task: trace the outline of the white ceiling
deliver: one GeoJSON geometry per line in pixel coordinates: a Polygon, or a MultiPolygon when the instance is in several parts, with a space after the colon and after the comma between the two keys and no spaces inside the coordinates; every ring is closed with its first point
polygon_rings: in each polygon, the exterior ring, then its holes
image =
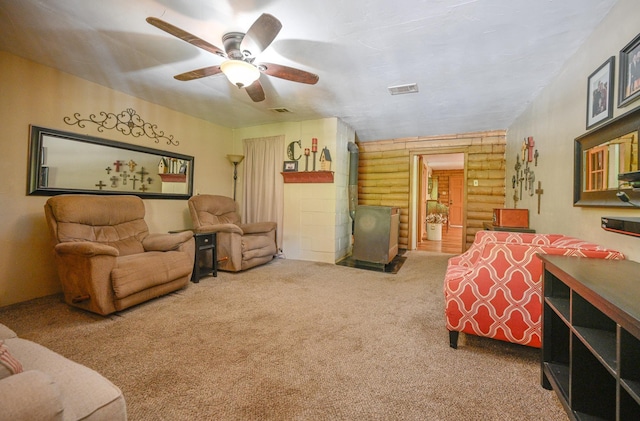
{"type": "MultiPolygon", "coordinates": [[[[585,40],[617,0],[266,0],[0,0],[0,49],[163,106],[230,128],[337,116],[354,128],[360,141],[502,129],[507,128],[585,40]],[[245,32],[261,13],[272,13],[284,26],[275,40],[257,59],[297,67],[320,75],[317,85],[305,85],[261,75],[267,100],[255,104],[245,93],[229,83],[223,75],[186,82],[176,81],[173,75],[220,63],[222,59],[163,32],[144,21],[149,15],[160,18],[222,48],[221,35],[231,31],[245,32]],[[386,87],[417,82],[419,93],[391,96],[386,87]],[[276,113],[270,108],[288,108],[292,113],[276,113]]],[[[96,109],[92,111],[118,112],[122,110],[96,109]]]]}

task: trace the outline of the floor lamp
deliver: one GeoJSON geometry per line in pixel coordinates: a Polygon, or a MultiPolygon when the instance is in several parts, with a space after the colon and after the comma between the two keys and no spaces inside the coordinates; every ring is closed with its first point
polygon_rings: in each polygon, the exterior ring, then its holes
{"type": "Polygon", "coordinates": [[[231,155],[226,155],[228,160],[234,165],[234,173],[233,178],[234,182],[233,187],[233,199],[235,202],[236,198],[236,194],[237,172],[237,165],[244,159],[244,155],[237,155],[229,154],[231,155]]]}

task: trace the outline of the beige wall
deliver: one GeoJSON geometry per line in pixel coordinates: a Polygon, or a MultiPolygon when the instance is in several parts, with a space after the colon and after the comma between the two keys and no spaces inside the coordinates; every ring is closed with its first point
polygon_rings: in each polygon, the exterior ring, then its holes
{"type": "MultiPolygon", "coordinates": [[[[30,124],[88,135],[195,156],[194,191],[232,196],[232,167],[225,158],[226,153],[232,153],[232,133],[230,129],[223,128],[106,88],[0,51],[0,117],[3,177],[0,183],[0,208],[2,212],[0,231],[0,306],[6,305],[58,292],[60,288],[54,267],[49,236],[44,219],[43,206],[48,197],[27,195],[27,168],[30,124]],[[180,142],[178,147],[154,143],[151,139],[126,136],[110,129],[100,133],[90,125],[83,129],[65,124],[62,118],[78,113],[85,117],[92,113],[98,114],[102,111],[117,113],[132,107],[146,121],[153,123],[180,142]]],[[[188,227],[190,223],[186,200],[145,200],[149,230],[159,232],[188,227]]]]}
{"type": "MultiPolygon", "coordinates": [[[[550,85],[544,88],[540,94],[508,130],[507,153],[507,181],[514,175],[513,165],[524,137],[533,136],[540,155],[535,171],[536,179],[541,181],[544,192],[541,199],[541,213],[537,214],[537,196],[524,196],[518,207],[530,209],[531,226],[539,232],[556,232],[574,236],[622,251],[632,260],[640,261],[640,239],[629,236],[607,232],[600,228],[600,216],[638,216],[639,210],[631,208],[595,208],[573,207],[573,140],[586,132],[587,77],[611,56],[616,56],[614,117],[639,106],[640,100],[621,109],[617,108],[619,51],[640,32],[638,21],[640,14],[640,3],[636,0],[619,0],[588,40],[568,61],[550,85]]],[[[508,182],[507,204],[513,206],[513,190],[508,182]]]]}
{"type": "MultiPolygon", "coordinates": [[[[301,140],[302,148],[311,148],[311,138],[318,138],[318,159],[322,148],[328,147],[332,158],[332,169],[334,173],[334,183],[284,183],[284,205],[283,252],[286,258],[333,263],[350,253],[350,239],[351,227],[348,211],[347,189],[348,179],[348,160],[347,143],[355,139],[355,131],[336,117],[324,119],[274,124],[235,129],[233,133],[236,154],[241,152],[243,139],[281,135],[285,136],[285,150],[283,150],[283,160],[287,160],[286,147],[289,143],[301,140]]],[[[303,171],[305,167],[304,155],[299,161],[298,170],[303,171]]],[[[311,155],[309,163],[309,171],[313,168],[311,155]]],[[[242,181],[240,177],[237,182],[242,186],[242,181]]],[[[316,161],[316,169],[321,168],[316,161]]]]}

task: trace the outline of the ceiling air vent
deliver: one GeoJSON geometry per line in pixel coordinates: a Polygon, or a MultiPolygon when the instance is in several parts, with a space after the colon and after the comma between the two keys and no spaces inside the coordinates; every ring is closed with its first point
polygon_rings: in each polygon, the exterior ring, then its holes
{"type": "Polygon", "coordinates": [[[278,113],[291,113],[291,111],[286,108],[270,108],[270,110],[275,112],[278,113]]]}
{"type": "Polygon", "coordinates": [[[413,93],[417,93],[418,91],[418,87],[416,83],[401,85],[400,85],[388,87],[389,92],[391,95],[395,95],[413,93]]]}

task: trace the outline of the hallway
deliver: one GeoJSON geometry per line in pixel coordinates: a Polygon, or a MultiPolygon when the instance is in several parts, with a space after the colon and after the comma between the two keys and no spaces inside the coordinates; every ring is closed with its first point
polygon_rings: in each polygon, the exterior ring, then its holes
{"type": "Polygon", "coordinates": [[[443,228],[441,241],[430,241],[425,239],[417,244],[417,250],[439,252],[445,253],[460,254],[462,253],[463,236],[462,227],[450,227],[447,229],[443,228]]]}

